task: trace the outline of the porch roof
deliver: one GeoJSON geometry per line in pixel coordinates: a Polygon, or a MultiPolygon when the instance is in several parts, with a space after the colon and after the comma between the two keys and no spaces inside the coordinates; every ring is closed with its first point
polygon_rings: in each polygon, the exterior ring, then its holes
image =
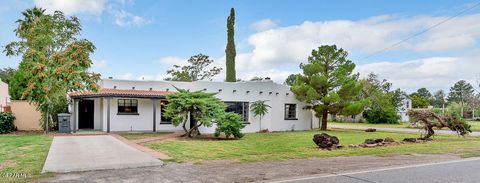
{"type": "Polygon", "coordinates": [[[148,90],[126,89],[119,89],[107,88],[103,88],[96,92],[90,91],[84,91],[72,92],[68,94],[70,98],[88,98],[109,97],[115,97],[136,98],[157,98],[164,99],[167,94],[174,93],[169,91],[152,90],[148,90]]]}

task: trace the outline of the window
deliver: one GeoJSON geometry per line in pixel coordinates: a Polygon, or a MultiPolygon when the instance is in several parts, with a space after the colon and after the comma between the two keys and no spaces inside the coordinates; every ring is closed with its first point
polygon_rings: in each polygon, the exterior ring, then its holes
{"type": "Polygon", "coordinates": [[[160,102],[161,118],[160,124],[172,124],[172,119],[170,118],[168,118],[164,116],[166,105],[168,105],[168,101],[165,100],[161,100],[160,102]]]}
{"type": "Polygon", "coordinates": [[[296,104],[285,104],[285,120],[297,120],[296,115],[296,104]]]}
{"type": "Polygon", "coordinates": [[[227,104],[226,112],[233,112],[239,114],[244,122],[245,123],[249,123],[248,120],[249,107],[249,103],[247,102],[225,102],[226,106],[227,104]]]}
{"type": "Polygon", "coordinates": [[[138,114],[138,100],[136,99],[118,99],[118,114],[138,114]]]}

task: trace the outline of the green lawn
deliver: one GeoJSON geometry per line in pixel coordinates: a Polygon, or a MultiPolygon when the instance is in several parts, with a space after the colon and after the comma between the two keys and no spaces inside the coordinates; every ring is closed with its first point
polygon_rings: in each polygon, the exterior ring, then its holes
{"type": "Polygon", "coordinates": [[[151,132],[152,133],[120,133],[119,135],[129,140],[137,140],[149,138],[158,137],[163,136],[161,135],[171,134],[171,132],[159,132],[155,133],[151,132]]]}
{"type": "Polygon", "coordinates": [[[164,152],[179,162],[210,160],[239,160],[244,162],[249,161],[280,160],[316,157],[351,156],[364,155],[378,155],[385,156],[390,155],[424,153],[427,154],[450,153],[458,154],[465,157],[470,156],[480,156],[480,137],[468,137],[462,138],[455,136],[436,135],[434,142],[414,144],[400,144],[388,147],[368,148],[351,148],[347,145],[361,143],[367,138],[380,138],[391,137],[398,141],[406,137],[418,137],[420,134],[415,134],[384,132],[367,133],[362,131],[348,130],[335,130],[328,133],[339,137],[341,144],[347,146],[341,149],[329,151],[317,149],[312,140],[313,135],[322,132],[316,131],[290,132],[268,133],[250,133],[240,140],[207,140],[185,139],[174,141],[166,141],[148,144],[150,148],[164,152]]]}
{"type": "Polygon", "coordinates": [[[407,123],[393,124],[375,124],[363,123],[359,123],[341,122],[328,122],[328,124],[340,125],[357,126],[364,126],[377,127],[394,128],[407,128],[408,126],[408,124],[407,123]]]}
{"type": "MultiPolygon", "coordinates": [[[[363,126],[376,127],[395,128],[408,128],[408,124],[407,123],[393,124],[376,124],[362,123],[358,123],[340,122],[329,122],[328,124],[342,125],[357,126],[363,126]]],[[[480,131],[480,121],[467,121],[471,126],[471,130],[474,131],[480,131]]]]}
{"type": "Polygon", "coordinates": [[[52,138],[41,134],[26,134],[24,135],[0,135],[0,182],[26,182],[52,175],[53,174],[40,174],[52,140],[52,138]],[[18,178],[10,177],[13,174],[21,174],[22,176],[18,178]]]}

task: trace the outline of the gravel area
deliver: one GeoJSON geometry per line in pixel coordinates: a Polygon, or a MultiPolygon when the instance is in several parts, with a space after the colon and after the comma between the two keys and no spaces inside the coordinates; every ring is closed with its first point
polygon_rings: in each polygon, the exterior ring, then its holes
{"type": "Polygon", "coordinates": [[[124,169],[93,171],[62,174],[58,174],[54,177],[40,182],[257,182],[261,182],[290,177],[305,176],[320,174],[331,174],[348,172],[407,165],[439,162],[451,160],[460,159],[460,157],[450,154],[444,155],[404,155],[383,157],[373,156],[340,157],[328,158],[323,158],[301,159],[282,161],[273,161],[246,163],[240,163],[229,161],[213,161],[200,164],[176,163],[169,163],[163,166],[148,167],[129,169],[124,169]]]}

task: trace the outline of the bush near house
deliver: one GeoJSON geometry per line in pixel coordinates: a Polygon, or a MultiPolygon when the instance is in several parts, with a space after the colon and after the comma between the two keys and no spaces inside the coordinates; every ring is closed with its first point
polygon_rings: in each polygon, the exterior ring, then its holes
{"type": "Polygon", "coordinates": [[[367,122],[367,123],[376,124],[398,124],[399,122],[400,117],[399,117],[394,109],[370,109],[372,110],[368,110],[364,111],[363,116],[367,122]]]}
{"type": "Polygon", "coordinates": [[[0,134],[14,132],[12,131],[16,131],[16,128],[14,124],[15,117],[12,113],[6,112],[0,112],[0,134]]]}
{"type": "Polygon", "coordinates": [[[221,117],[217,123],[217,127],[214,133],[215,137],[219,137],[221,133],[224,133],[227,139],[231,136],[235,138],[241,138],[245,135],[241,133],[241,128],[242,130],[245,126],[242,121],[240,115],[234,113],[228,112],[221,117]]]}

